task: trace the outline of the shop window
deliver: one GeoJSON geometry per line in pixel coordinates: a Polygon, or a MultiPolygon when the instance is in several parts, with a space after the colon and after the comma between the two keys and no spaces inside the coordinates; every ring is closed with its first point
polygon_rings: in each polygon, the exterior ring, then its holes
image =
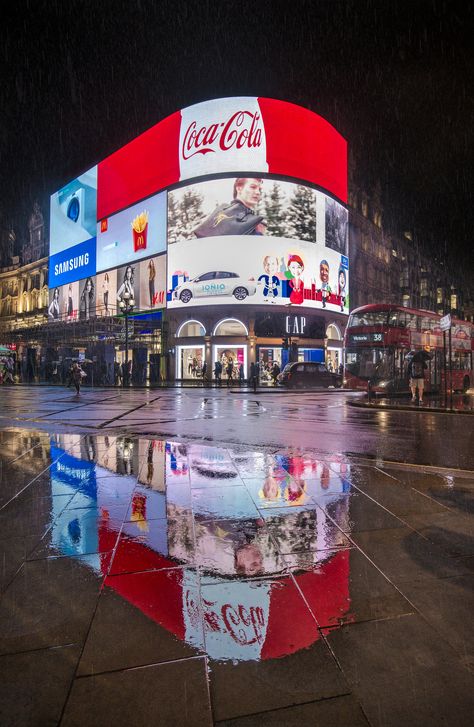
{"type": "Polygon", "coordinates": [[[217,324],[213,332],[213,336],[248,336],[248,330],[244,324],[240,321],[236,319],[232,319],[228,318],[221,321],[217,324]]]}
{"type": "Polygon", "coordinates": [[[201,337],[206,334],[206,330],[202,323],[196,320],[189,320],[182,324],[178,330],[176,335],[181,338],[188,337],[201,337]]]}

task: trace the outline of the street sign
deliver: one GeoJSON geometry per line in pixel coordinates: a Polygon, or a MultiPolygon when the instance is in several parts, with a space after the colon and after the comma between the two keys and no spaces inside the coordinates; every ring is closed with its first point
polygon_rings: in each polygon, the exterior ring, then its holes
{"type": "Polygon", "coordinates": [[[440,319],[440,326],[442,331],[450,330],[451,326],[451,315],[447,314],[440,319]]]}

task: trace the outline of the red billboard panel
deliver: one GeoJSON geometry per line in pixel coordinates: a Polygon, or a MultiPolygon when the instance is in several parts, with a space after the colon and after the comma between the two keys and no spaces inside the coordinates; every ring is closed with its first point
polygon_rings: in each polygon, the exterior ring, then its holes
{"type": "Polygon", "coordinates": [[[180,181],[208,175],[227,173],[259,172],[291,177],[309,182],[325,189],[343,202],[347,202],[347,145],[342,136],[326,121],[315,113],[294,104],[270,99],[251,97],[237,97],[214,100],[194,105],[171,115],[98,164],[98,187],[97,218],[100,220],[156,192],[180,181]]]}

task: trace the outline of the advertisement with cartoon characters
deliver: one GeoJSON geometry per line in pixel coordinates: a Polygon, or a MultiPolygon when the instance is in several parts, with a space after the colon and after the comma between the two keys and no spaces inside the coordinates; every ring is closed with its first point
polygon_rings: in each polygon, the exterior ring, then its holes
{"type": "Polygon", "coordinates": [[[347,256],[341,254],[320,244],[277,237],[227,236],[182,240],[168,247],[168,281],[167,304],[168,308],[181,308],[190,305],[220,305],[228,303],[282,305],[303,308],[324,309],[345,313],[349,313],[349,264],[347,256]]]}

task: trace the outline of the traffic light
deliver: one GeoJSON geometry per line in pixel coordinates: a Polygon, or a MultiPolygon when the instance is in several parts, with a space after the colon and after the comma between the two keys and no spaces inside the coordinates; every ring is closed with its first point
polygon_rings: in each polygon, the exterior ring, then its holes
{"type": "Polygon", "coordinates": [[[287,337],[283,337],[282,340],[282,345],[283,349],[288,350],[289,346],[288,338],[287,337]]]}

